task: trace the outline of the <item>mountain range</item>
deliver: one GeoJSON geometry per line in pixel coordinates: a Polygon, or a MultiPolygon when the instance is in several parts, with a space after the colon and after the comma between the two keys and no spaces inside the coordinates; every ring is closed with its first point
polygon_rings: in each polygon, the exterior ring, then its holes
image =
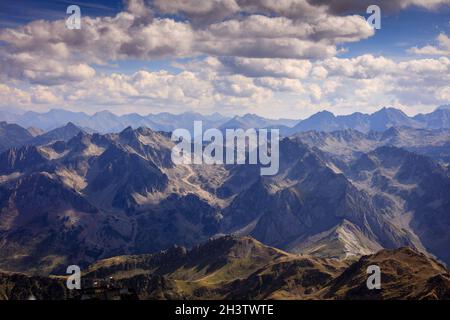
{"type": "MultiPolygon", "coordinates": [[[[175,165],[171,159],[173,143],[168,132],[130,126],[118,132],[100,133],[72,122],[45,132],[4,122],[0,123],[0,273],[0,295],[5,298],[30,295],[46,297],[49,291],[58,292],[57,297],[78,298],[61,287],[61,277],[68,265],[79,264],[91,281],[88,285],[110,276],[118,280],[118,287],[131,289],[141,299],[168,298],[275,299],[284,298],[318,299],[393,298],[448,298],[448,274],[450,235],[450,128],[426,129],[404,117],[391,117],[391,125],[378,126],[379,130],[359,131],[352,128],[318,131],[306,126],[294,134],[280,138],[280,170],[275,176],[260,176],[260,165],[175,165]],[[389,290],[378,293],[368,292],[357,282],[366,276],[362,268],[375,261],[385,264],[390,280],[389,290]],[[420,271],[422,275],[410,280],[402,275],[420,271]],[[11,292],[18,282],[26,289],[11,292]],[[393,125],[399,118],[412,123],[393,125]],[[408,286],[408,280],[414,281],[415,287],[408,286]]],[[[228,119],[219,129],[282,126],[281,122],[271,121],[252,115],[228,119]]],[[[180,119],[185,127],[193,120],[180,119]]],[[[396,112],[385,108],[380,114],[396,112]]],[[[172,116],[166,115],[168,125],[172,116]]]]}
{"type": "Polygon", "coordinates": [[[136,113],[118,116],[108,111],[102,111],[91,115],[81,112],[75,112],[59,109],[53,109],[44,113],[39,113],[32,111],[17,113],[13,113],[8,109],[0,109],[0,121],[18,124],[25,128],[32,127],[47,131],[63,126],[70,122],[81,128],[90,132],[108,133],[119,132],[129,126],[133,128],[148,127],[155,131],[163,131],[170,132],[178,128],[183,128],[192,130],[194,121],[202,121],[204,129],[212,128],[227,129],[240,128],[244,129],[253,128],[278,128],[285,137],[296,133],[314,130],[326,132],[348,129],[353,129],[365,133],[372,131],[381,132],[395,126],[405,126],[414,128],[433,129],[450,129],[450,108],[446,106],[440,106],[433,112],[426,114],[419,114],[411,118],[400,110],[393,108],[383,108],[372,114],[355,113],[348,115],[337,116],[325,110],[315,114],[304,120],[292,119],[267,119],[254,114],[246,114],[242,116],[228,117],[215,113],[211,115],[203,115],[198,113],[190,112],[179,114],[162,113],[143,116],[136,113]]]}
{"type": "Polygon", "coordinates": [[[383,132],[372,131],[368,133],[363,133],[353,129],[347,129],[330,132],[310,131],[297,133],[291,136],[313,148],[317,148],[333,157],[334,161],[339,162],[353,160],[363,154],[382,146],[393,146],[420,154],[426,155],[446,164],[450,163],[450,129],[421,129],[402,126],[398,127],[392,127],[383,132]]]}
{"type": "MultiPolygon", "coordinates": [[[[276,176],[260,177],[258,165],[174,165],[171,160],[171,151],[174,144],[167,133],[154,131],[147,128],[127,129],[115,134],[88,133],[69,123],[65,128],[56,130],[60,134],[40,140],[38,135],[26,146],[9,148],[0,155],[0,270],[47,273],[61,272],[67,264],[89,265],[100,259],[125,254],[141,254],[163,250],[175,244],[191,247],[221,233],[251,236],[265,244],[295,253],[303,253],[324,258],[346,259],[374,253],[384,248],[390,249],[407,246],[435,257],[446,263],[450,262],[447,248],[450,241],[450,201],[450,180],[447,167],[441,161],[390,145],[377,144],[392,133],[393,128],[373,138],[373,148],[361,150],[355,147],[353,156],[340,158],[316,142],[314,147],[308,145],[308,140],[296,135],[280,140],[280,170],[276,176]]],[[[330,135],[347,137],[349,148],[360,145],[357,139],[368,137],[364,134],[345,136],[355,132],[347,131],[330,135]]],[[[448,131],[433,132],[429,139],[447,140],[448,131]]]]}
{"type": "Polygon", "coordinates": [[[198,113],[188,112],[181,114],[160,113],[143,116],[135,113],[118,116],[108,111],[102,111],[91,115],[81,112],[76,112],[60,109],[53,109],[44,113],[39,113],[32,111],[12,115],[10,111],[0,110],[0,121],[15,123],[25,128],[32,127],[39,128],[45,131],[49,131],[65,125],[70,122],[87,131],[106,133],[119,132],[129,126],[136,128],[141,127],[149,127],[156,131],[165,131],[170,132],[177,128],[192,128],[194,120],[202,120],[205,128],[218,127],[222,124],[231,119],[223,116],[217,113],[210,115],[202,115],[198,113]]]}

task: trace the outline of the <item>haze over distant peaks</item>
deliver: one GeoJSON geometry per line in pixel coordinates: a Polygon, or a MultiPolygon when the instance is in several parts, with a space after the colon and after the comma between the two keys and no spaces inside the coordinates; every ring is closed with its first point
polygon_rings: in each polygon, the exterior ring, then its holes
{"type": "Polygon", "coordinates": [[[383,131],[394,126],[406,126],[414,128],[426,128],[431,129],[450,128],[450,105],[445,105],[437,108],[433,112],[426,114],[419,114],[413,117],[409,117],[401,110],[385,107],[371,114],[366,114],[358,112],[348,115],[336,115],[326,110],[316,113],[304,120],[290,119],[270,119],[254,114],[247,114],[240,116],[229,117],[216,113],[208,115],[192,112],[187,112],[180,114],[163,113],[151,114],[145,116],[135,113],[127,114],[119,116],[109,111],[103,111],[90,115],[80,112],[75,112],[59,109],[53,109],[44,113],[39,113],[32,111],[14,114],[8,111],[0,110],[0,121],[5,121],[9,123],[16,123],[25,128],[33,127],[48,131],[65,125],[71,122],[83,130],[104,133],[119,132],[129,126],[133,128],[148,127],[156,131],[163,131],[170,132],[178,128],[185,128],[192,131],[194,121],[203,121],[203,129],[213,128],[226,129],[240,128],[244,129],[255,128],[278,128],[284,136],[312,130],[328,132],[346,129],[353,129],[365,133],[371,131],[383,131]]]}

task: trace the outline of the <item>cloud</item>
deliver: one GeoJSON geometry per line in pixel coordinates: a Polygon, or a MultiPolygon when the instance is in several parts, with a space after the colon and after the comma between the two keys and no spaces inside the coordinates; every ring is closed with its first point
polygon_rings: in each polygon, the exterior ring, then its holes
{"type": "Polygon", "coordinates": [[[237,1],[233,0],[215,1],[155,1],[151,7],[146,6],[142,0],[127,0],[126,10],[111,17],[95,17],[83,16],[81,30],[67,30],[64,20],[49,21],[39,20],[14,28],[0,29],[0,39],[3,43],[0,53],[2,70],[11,78],[23,79],[40,84],[59,84],[68,81],[83,81],[95,75],[92,65],[131,59],[152,60],[152,59],[197,57],[202,55],[256,58],[310,59],[321,59],[337,55],[337,45],[367,38],[375,34],[362,17],[354,15],[346,16],[333,16],[303,0],[293,1],[237,1]],[[181,13],[187,16],[186,20],[164,17],[161,13],[181,13]]]}
{"type": "Polygon", "coordinates": [[[294,21],[284,17],[268,17],[260,15],[252,15],[239,20],[229,20],[208,26],[205,30],[197,32],[196,45],[199,51],[214,55],[233,56],[255,58],[284,58],[307,59],[318,59],[333,56],[337,53],[336,44],[361,40],[371,36],[375,33],[362,17],[358,16],[335,17],[325,16],[318,18],[313,22],[302,22],[294,21]]]}
{"type": "Polygon", "coordinates": [[[129,104],[134,103],[154,105],[164,104],[183,105],[194,105],[197,103],[204,103],[202,97],[210,96],[211,84],[199,78],[194,74],[188,71],[177,74],[172,74],[165,71],[155,72],[144,71],[142,70],[131,75],[115,74],[97,77],[91,80],[66,90],[67,99],[74,102],[101,104],[105,105],[112,104],[129,104]]]}
{"type": "Polygon", "coordinates": [[[167,14],[182,14],[196,25],[204,25],[222,21],[226,18],[234,18],[239,15],[243,16],[247,16],[255,14],[263,14],[269,16],[280,16],[295,19],[304,19],[315,18],[325,13],[325,10],[312,5],[305,0],[285,0],[281,1],[263,0],[213,0],[209,1],[199,0],[173,0],[169,1],[163,0],[157,0],[153,1],[153,10],[167,14]]]}
{"type": "MultiPolygon", "coordinates": [[[[115,108],[132,111],[177,110],[191,109],[213,111],[226,111],[239,113],[256,111],[277,116],[279,112],[294,113],[314,112],[324,108],[340,113],[354,110],[369,111],[382,105],[390,105],[413,110],[419,106],[449,102],[450,64],[447,58],[397,60],[386,57],[367,54],[350,58],[339,58],[343,44],[369,38],[375,33],[362,16],[370,1],[284,0],[277,1],[267,0],[155,0],[151,2],[140,0],[127,0],[124,11],[110,17],[83,17],[81,30],[66,30],[64,20],[49,21],[39,20],[14,28],[0,29],[0,70],[4,84],[0,88],[0,98],[6,103],[41,107],[50,106],[81,109],[90,107],[94,109],[115,108]],[[124,74],[118,72],[111,74],[102,73],[97,66],[132,60],[154,61],[158,59],[172,60],[176,71],[151,71],[145,70],[124,74]]],[[[384,11],[394,12],[414,5],[427,9],[435,9],[450,1],[388,0],[378,2],[384,11]]],[[[415,54],[449,55],[450,41],[446,34],[440,34],[435,45],[410,49],[415,54]]]]}
{"type": "Polygon", "coordinates": [[[184,0],[173,0],[169,1],[163,0],[154,0],[152,4],[154,9],[159,12],[165,14],[181,14],[185,16],[195,24],[193,25],[205,25],[220,21],[235,14],[241,9],[235,0],[211,0],[213,1],[195,0],[188,1],[184,0]]]}
{"type": "MultiPolygon", "coordinates": [[[[338,90],[332,90],[322,95],[320,99],[330,103],[332,107],[337,108],[344,102],[354,101],[353,111],[356,104],[359,110],[379,107],[381,105],[396,105],[406,111],[416,111],[417,106],[423,107],[424,105],[433,106],[449,102],[444,93],[450,82],[450,60],[444,57],[437,59],[413,59],[399,62],[383,57],[377,57],[370,55],[365,55],[349,59],[330,58],[317,63],[326,75],[326,79],[323,83],[334,80],[342,85],[338,90]]],[[[317,82],[323,88],[323,84],[317,82]]],[[[313,70],[318,67],[314,66],[313,70]]]]}
{"type": "Polygon", "coordinates": [[[337,14],[344,14],[354,12],[364,13],[369,5],[377,5],[381,8],[382,12],[392,13],[393,12],[397,12],[412,6],[416,6],[430,10],[436,9],[442,6],[450,5],[450,0],[380,0],[376,1],[372,0],[360,0],[356,1],[352,0],[308,0],[311,4],[321,6],[326,6],[329,12],[337,14]]]}
{"type": "Polygon", "coordinates": [[[111,61],[125,60],[130,58],[139,59],[151,59],[165,57],[187,56],[193,54],[191,49],[192,37],[191,27],[186,23],[177,22],[171,19],[153,19],[149,20],[141,15],[136,16],[129,12],[122,12],[113,17],[101,17],[97,18],[83,17],[81,30],[67,30],[63,20],[51,21],[40,20],[12,29],[0,29],[0,39],[4,44],[0,52],[1,64],[1,69],[11,77],[21,78],[35,82],[49,84],[53,83],[58,84],[67,81],[81,81],[93,76],[95,72],[92,68],[92,64],[105,64],[111,61]]]}
{"type": "MultiPolygon", "coordinates": [[[[330,58],[320,61],[277,60],[272,64],[271,59],[235,58],[246,67],[235,69],[243,71],[239,73],[219,59],[210,57],[198,61],[186,63],[183,71],[176,73],[165,71],[153,72],[142,70],[129,75],[120,74],[104,75],[97,75],[88,80],[72,84],[46,88],[48,92],[41,94],[40,101],[50,105],[63,102],[76,108],[87,106],[94,108],[115,107],[147,110],[183,110],[187,108],[209,112],[220,110],[232,110],[239,113],[251,111],[275,112],[279,108],[287,107],[294,108],[311,104],[308,110],[317,111],[324,108],[339,112],[346,110],[354,110],[356,105],[360,111],[372,111],[381,105],[391,105],[412,111],[418,105],[435,105],[445,103],[448,96],[448,83],[450,83],[450,60],[446,58],[432,59],[416,59],[398,62],[382,56],[364,55],[349,59],[330,58]],[[271,67],[263,69],[266,64],[271,67]]],[[[34,92],[34,99],[38,102],[37,91],[32,88],[29,92],[34,92]]]]}
{"type": "Polygon", "coordinates": [[[26,105],[30,104],[31,100],[31,97],[29,93],[25,91],[3,84],[0,83],[0,106],[10,107],[20,105],[18,106],[26,105]]]}
{"type": "Polygon", "coordinates": [[[200,25],[221,21],[227,18],[234,17],[239,14],[243,15],[262,14],[269,16],[282,16],[296,20],[299,19],[304,20],[313,19],[325,14],[337,14],[339,15],[353,13],[364,15],[367,8],[371,5],[377,5],[381,7],[382,12],[388,13],[397,12],[412,6],[433,10],[437,9],[443,6],[450,5],[450,0],[357,0],[281,0],[277,1],[269,0],[213,0],[209,1],[199,0],[153,0],[153,9],[157,12],[168,14],[180,14],[200,25]]]}
{"type": "Polygon", "coordinates": [[[195,56],[196,52],[193,46],[195,36],[189,24],[177,22],[170,19],[154,19],[152,23],[144,26],[128,34],[126,41],[120,41],[117,45],[117,50],[114,54],[116,59],[122,60],[128,58],[149,59],[169,57],[195,56]]]}
{"type": "Polygon", "coordinates": [[[42,86],[36,86],[31,89],[32,96],[32,100],[34,103],[41,104],[54,104],[60,101],[53,92],[47,88],[42,86]]]}
{"type": "Polygon", "coordinates": [[[74,63],[70,62],[49,60],[38,55],[34,55],[30,53],[24,52],[25,53],[11,54],[6,56],[5,61],[0,67],[0,70],[6,75],[13,78],[25,79],[32,83],[51,85],[68,82],[77,81],[82,81],[93,77],[96,73],[94,69],[85,63],[74,63]]]}
{"type": "MultiPolygon", "coordinates": [[[[251,107],[265,102],[271,99],[273,91],[269,88],[269,84],[256,84],[253,79],[237,75],[226,75],[217,73],[205,74],[189,71],[184,71],[176,74],[165,71],[153,72],[142,70],[129,75],[115,74],[98,76],[86,81],[70,85],[61,85],[57,87],[49,87],[51,92],[58,97],[58,101],[63,101],[68,105],[78,108],[87,105],[92,108],[102,109],[106,106],[114,108],[114,106],[127,108],[131,106],[143,110],[147,109],[172,110],[188,108],[213,110],[217,108],[240,108],[251,107]]],[[[288,90],[282,88],[283,83],[279,83],[280,90],[288,90]]],[[[285,87],[290,85],[286,82],[285,87]]]]}
{"type": "Polygon", "coordinates": [[[450,39],[445,33],[441,33],[436,39],[438,44],[437,46],[428,45],[421,48],[416,47],[412,48],[409,49],[408,52],[419,55],[450,55],[450,39]]]}
{"type": "Polygon", "coordinates": [[[280,78],[303,79],[309,75],[313,64],[308,60],[282,59],[270,59],[264,58],[260,59],[252,58],[228,57],[223,57],[218,60],[230,73],[241,74],[250,77],[267,77],[280,78]]]}
{"type": "Polygon", "coordinates": [[[136,18],[134,22],[134,25],[143,25],[148,24],[152,21],[153,17],[153,13],[151,9],[145,4],[144,0],[125,0],[125,3],[126,11],[130,13],[136,18]]]}
{"type": "Polygon", "coordinates": [[[259,96],[270,95],[269,91],[255,85],[252,79],[239,75],[233,75],[231,76],[221,77],[214,81],[217,92],[226,96],[236,97],[243,98],[250,98],[253,100],[257,100],[259,96]]]}
{"type": "Polygon", "coordinates": [[[325,70],[327,75],[331,76],[335,75],[358,79],[373,78],[380,75],[385,74],[394,68],[395,68],[395,63],[391,60],[381,57],[375,57],[372,55],[363,55],[354,58],[348,59],[333,58],[327,59],[320,63],[319,62],[319,67],[321,67],[325,70]]]}
{"type": "Polygon", "coordinates": [[[446,86],[441,88],[437,91],[437,95],[438,99],[442,100],[443,101],[450,101],[450,86],[446,86]]]}
{"type": "Polygon", "coordinates": [[[305,92],[304,88],[299,80],[282,78],[284,79],[277,78],[263,77],[254,80],[254,83],[260,87],[268,88],[272,91],[277,92],[304,93],[305,92]]]}

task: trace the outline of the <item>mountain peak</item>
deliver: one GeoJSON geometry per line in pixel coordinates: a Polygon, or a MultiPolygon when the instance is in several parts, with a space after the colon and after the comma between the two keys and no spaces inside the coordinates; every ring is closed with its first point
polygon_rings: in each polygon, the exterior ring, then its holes
{"type": "Polygon", "coordinates": [[[61,141],[68,141],[79,134],[82,130],[76,125],[72,122],[68,122],[67,124],[61,127],[52,130],[36,137],[30,142],[34,145],[44,145],[52,142],[61,141]]]}
{"type": "Polygon", "coordinates": [[[113,113],[107,110],[104,110],[97,112],[93,115],[95,116],[96,115],[100,116],[101,114],[102,116],[106,115],[111,116],[109,115],[114,115],[113,113]]]}
{"type": "Polygon", "coordinates": [[[315,114],[316,116],[327,117],[333,117],[334,119],[335,115],[331,112],[326,110],[323,110],[315,114]]]}
{"type": "Polygon", "coordinates": [[[240,117],[240,118],[248,120],[253,119],[261,119],[263,118],[255,114],[248,113],[244,115],[240,117]]]}
{"type": "Polygon", "coordinates": [[[329,289],[325,296],[326,298],[349,299],[411,299],[415,300],[428,299],[448,299],[450,292],[450,287],[448,281],[449,274],[446,268],[432,258],[410,248],[398,248],[400,249],[382,250],[372,255],[364,256],[352,265],[344,272],[330,283],[329,289]],[[383,273],[383,290],[367,290],[367,275],[366,271],[369,265],[376,265],[380,267],[383,273]]]}
{"type": "Polygon", "coordinates": [[[68,122],[65,127],[65,128],[70,129],[75,129],[80,130],[80,129],[77,125],[72,122],[68,122]]]}
{"type": "Polygon", "coordinates": [[[378,114],[394,114],[401,115],[407,117],[407,116],[402,110],[391,107],[384,107],[377,111],[378,112],[373,113],[373,115],[378,114]]]}
{"type": "Polygon", "coordinates": [[[127,127],[120,132],[122,133],[126,133],[131,131],[135,131],[134,130],[131,126],[129,126],[127,127]]]}
{"type": "Polygon", "coordinates": [[[119,133],[119,137],[128,141],[128,142],[132,140],[136,139],[137,135],[134,129],[130,126],[127,127],[119,133]]]}

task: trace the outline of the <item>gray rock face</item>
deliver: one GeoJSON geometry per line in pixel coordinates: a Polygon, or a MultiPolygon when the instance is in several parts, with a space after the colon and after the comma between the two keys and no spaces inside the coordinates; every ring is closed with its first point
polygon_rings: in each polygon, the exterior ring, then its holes
{"type": "Polygon", "coordinates": [[[4,175],[8,175],[15,172],[22,172],[29,171],[38,170],[45,165],[49,163],[47,161],[35,146],[25,146],[20,148],[11,148],[4,152],[0,156],[0,174],[4,175]]]}
{"type": "Polygon", "coordinates": [[[374,167],[361,169],[357,160],[356,169],[352,167],[348,175],[363,189],[370,190],[374,199],[398,229],[411,235],[411,239],[420,244],[428,251],[448,263],[449,259],[448,246],[450,242],[450,200],[448,196],[450,192],[450,180],[445,168],[427,157],[408,152],[404,150],[392,147],[381,147],[366,155],[377,165],[374,167]]]}

